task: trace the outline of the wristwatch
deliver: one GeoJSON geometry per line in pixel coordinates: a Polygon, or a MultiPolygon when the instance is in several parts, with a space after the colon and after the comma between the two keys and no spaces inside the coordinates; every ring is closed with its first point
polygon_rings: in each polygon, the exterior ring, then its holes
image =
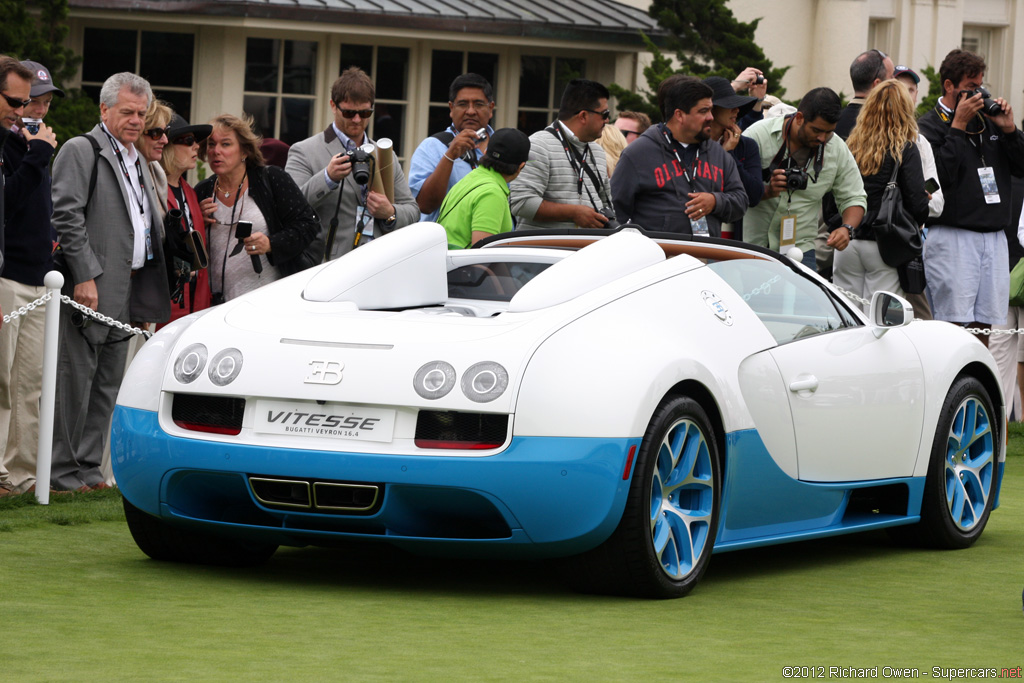
{"type": "Polygon", "coordinates": [[[846,227],[849,233],[849,237],[852,241],[854,234],[855,228],[849,224],[844,223],[839,227],[846,227]]]}
{"type": "Polygon", "coordinates": [[[397,221],[397,213],[393,213],[392,215],[383,222],[383,226],[387,228],[393,227],[397,221]]]}

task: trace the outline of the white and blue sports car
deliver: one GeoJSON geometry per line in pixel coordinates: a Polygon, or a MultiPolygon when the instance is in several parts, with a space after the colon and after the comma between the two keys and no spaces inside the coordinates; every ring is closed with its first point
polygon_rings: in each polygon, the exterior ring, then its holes
{"type": "Polygon", "coordinates": [[[125,377],[113,419],[112,460],[132,535],[145,554],[165,560],[229,564],[264,562],[280,546],[330,545],[346,539],[373,539],[432,554],[561,558],[584,589],[657,597],[682,597],[700,580],[712,553],[882,528],[907,541],[948,548],[964,548],[977,540],[997,502],[1005,454],[1004,405],[992,356],[973,336],[949,323],[913,321],[910,304],[893,294],[876,293],[867,315],[816,275],[779,254],[735,242],[649,233],[639,230],[508,233],[469,250],[449,251],[443,228],[425,222],[394,232],[340,258],[171,324],[146,343],[125,377]]]}

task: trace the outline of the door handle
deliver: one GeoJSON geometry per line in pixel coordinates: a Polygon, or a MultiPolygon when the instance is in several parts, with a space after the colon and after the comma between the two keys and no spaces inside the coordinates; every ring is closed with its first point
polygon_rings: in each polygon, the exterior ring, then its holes
{"type": "Polygon", "coordinates": [[[790,390],[795,393],[806,391],[814,392],[818,387],[818,379],[812,376],[807,378],[792,381],[789,386],[790,390]]]}

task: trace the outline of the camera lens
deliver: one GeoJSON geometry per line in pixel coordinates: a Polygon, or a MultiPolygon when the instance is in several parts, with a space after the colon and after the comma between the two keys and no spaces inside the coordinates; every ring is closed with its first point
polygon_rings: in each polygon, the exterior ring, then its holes
{"type": "Polygon", "coordinates": [[[754,84],[763,84],[765,80],[763,75],[758,75],[754,80],[754,84]]]}

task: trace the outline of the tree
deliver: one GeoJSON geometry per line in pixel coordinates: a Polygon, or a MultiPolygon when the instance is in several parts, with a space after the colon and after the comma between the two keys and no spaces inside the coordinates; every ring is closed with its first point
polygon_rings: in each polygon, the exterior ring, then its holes
{"type": "Polygon", "coordinates": [[[618,100],[619,108],[643,111],[651,115],[653,120],[662,119],[656,104],[656,92],[662,81],[673,73],[682,73],[701,77],[722,76],[731,80],[749,65],[760,69],[768,79],[769,93],[780,97],[786,92],[780,82],[789,67],[775,68],[759,46],[754,42],[754,35],[760,19],[747,23],[738,21],[726,5],[726,0],[653,0],[648,12],[669,34],[665,40],[666,47],[675,53],[675,61],[680,68],[673,68],[672,63],[646,35],[641,36],[654,58],[652,64],[643,71],[649,90],[641,94],[633,93],[613,83],[609,90],[618,100]]]}
{"type": "Polygon", "coordinates": [[[36,61],[48,67],[55,84],[65,92],[66,98],[55,97],[46,123],[54,128],[60,142],[91,129],[99,119],[98,107],[81,90],[64,88],[62,84],[75,76],[81,58],[65,45],[67,33],[68,0],[0,0],[0,16],[5,17],[0,24],[0,41],[4,54],[26,60],[36,61]]]}
{"type": "Polygon", "coordinates": [[[939,99],[943,94],[941,78],[936,70],[929,64],[921,70],[921,76],[929,82],[929,90],[921,99],[920,104],[917,106],[916,113],[918,117],[922,116],[935,107],[939,99]]]}

